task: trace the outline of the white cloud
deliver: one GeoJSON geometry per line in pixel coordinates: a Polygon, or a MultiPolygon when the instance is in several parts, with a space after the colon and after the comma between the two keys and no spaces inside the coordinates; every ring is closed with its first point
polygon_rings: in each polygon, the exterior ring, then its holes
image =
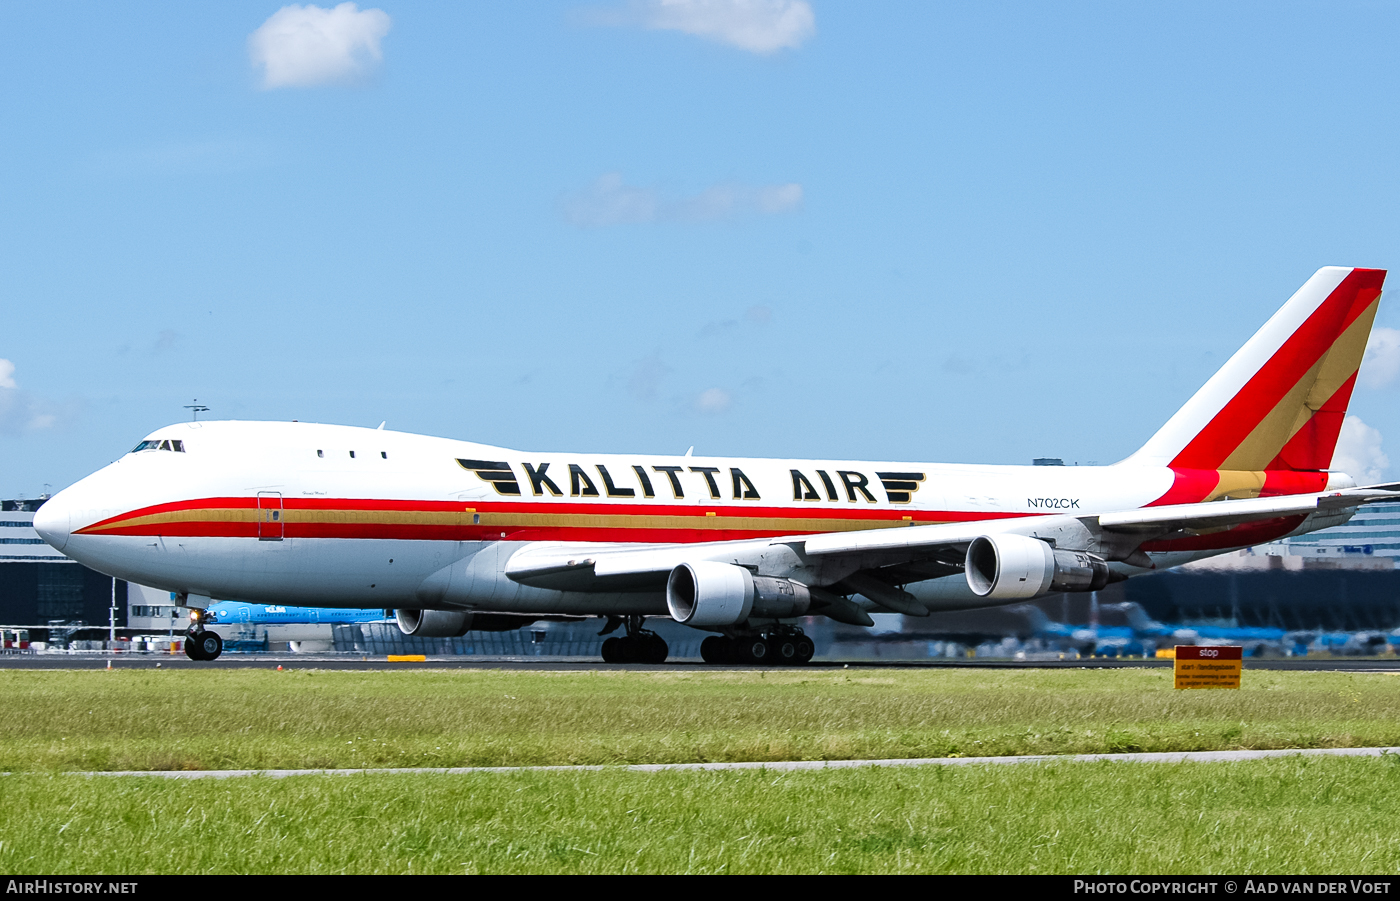
{"type": "Polygon", "coordinates": [[[699,333],[701,337],[711,338],[720,337],[728,337],[740,332],[747,326],[765,327],[772,319],[773,313],[772,308],[762,305],[755,305],[748,308],[744,313],[742,319],[731,319],[711,321],[702,327],[699,333]]]}
{"type": "Polygon", "coordinates": [[[656,398],[662,382],[672,370],[662,359],[658,351],[637,363],[627,381],[628,390],[637,400],[650,401],[656,398]]]}
{"type": "Polygon", "coordinates": [[[380,9],[359,10],[355,3],[344,2],[331,9],[293,4],[282,8],[272,15],[249,37],[248,44],[252,65],[263,70],[263,88],[300,87],[357,81],[370,73],[382,58],[380,43],[390,30],[391,18],[380,9]]]}
{"type": "Polygon", "coordinates": [[[1331,466],[1335,470],[1340,470],[1352,476],[1361,484],[1379,481],[1389,465],[1389,459],[1382,449],[1382,434],[1377,430],[1367,425],[1357,416],[1349,415],[1344,420],[1331,466]]]}
{"type": "Polygon", "coordinates": [[[182,337],[181,333],[172,329],[163,329],[158,334],[151,347],[150,354],[156,356],[175,349],[182,337]]]}
{"type": "Polygon", "coordinates": [[[57,423],[58,416],[45,409],[43,403],[20,389],[14,377],[15,365],[7,359],[0,359],[0,434],[12,435],[49,428],[57,423]]]}
{"type": "Polygon", "coordinates": [[[784,49],[795,49],[815,34],[815,16],[809,3],[804,0],[641,0],[634,5],[642,26],[658,30],[674,30],[737,47],[754,53],[769,54],[784,49]]]}
{"type": "Polygon", "coordinates": [[[186,175],[240,171],[267,164],[272,155],[270,146],[259,142],[236,139],[210,139],[168,143],[158,143],[99,151],[91,157],[86,167],[92,174],[103,177],[143,176],[152,174],[167,175],[186,175]]]}
{"type": "Polygon", "coordinates": [[[663,196],[659,189],[625,185],[620,174],[610,173],[600,177],[587,190],[567,196],[562,201],[563,214],[570,223],[580,227],[593,227],[654,222],[704,222],[735,218],[748,214],[771,215],[793,211],[800,207],[804,191],[799,183],[753,187],[730,183],[716,185],[690,197],[670,198],[663,196]]]}
{"type": "Polygon", "coordinates": [[[732,405],[732,397],[730,393],[720,388],[710,388],[700,393],[695,403],[697,409],[705,413],[722,413],[732,405]]]}
{"type": "Polygon", "coordinates": [[[1379,388],[1391,383],[1400,373],[1400,330],[1386,327],[1375,327],[1370,334],[1358,378],[1360,385],[1369,388],[1379,388]]]}

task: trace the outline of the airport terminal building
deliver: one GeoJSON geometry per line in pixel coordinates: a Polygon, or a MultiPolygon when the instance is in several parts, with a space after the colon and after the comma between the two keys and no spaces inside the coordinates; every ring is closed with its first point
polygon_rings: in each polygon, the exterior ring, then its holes
{"type": "Polygon", "coordinates": [[[127,627],[128,588],[126,583],[89,569],[66,557],[45,543],[33,528],[34,515],[46,498],[0,501],[0,626],[31,629],[37,627],[69,632],[87,626],[109,627],[115,618],[117,628],[127,627]]]}

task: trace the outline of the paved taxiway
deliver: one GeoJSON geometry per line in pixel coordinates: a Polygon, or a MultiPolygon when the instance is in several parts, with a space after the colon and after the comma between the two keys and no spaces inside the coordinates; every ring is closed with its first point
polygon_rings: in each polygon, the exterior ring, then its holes
{"type": "Polygon", "coordinates": [[[1038,764],[1072,762],[1185,763],[1214,763],[1298,756],[1313,757],[1375,757],[1400,754],[1400,747],[1302,749],[1059,755],[1032,755],[997,757],[956,757],[898,759],[812,760],[787,761],[679,763],[618,765],[569,765],[502,767],[298,769],[280,770],[91,771],[67,773],[76,776],[140,776],[182,779],[222,778],[261,776],[272,778],[319,775],[340,776],[406,774],[463,775],[490,773],[593,771],[628,771],[635,772],[759,770],[800,771],[884,767],[1038,764]]]}
{"type": "MultiPolygon", "coordinates": [[[[709,669],[784,671],[784,667],[711,666],[698,659],[680,658],[661,665],[639,664],[604,664],[600,659],[575,657],[433,656],[424,661],[389,661],[382,656],[328,655],[226,655],[213,662],[197,662],[180,655],[138,654],[4,654],[0,656],[0,669],[49,670],[105,669],[109,661],[114,668],[149,669],[228,669],[265,668],[344,670],[479,669],[508,669],[562,671],[615,670],[652,671],[691,671],[709,669]]],[[[855,669],[1073,669],[1172,668],[1173,660],[1099,658],[1074,660],[936,659],[932,660],[815,660],[805,668],[817,670],[848,667],[855,669]]],[[[1400,658],[1263,658],[1246,660],[1243,668],[1262,670],[1376,673],[1400,673],[1400,658]]]]}

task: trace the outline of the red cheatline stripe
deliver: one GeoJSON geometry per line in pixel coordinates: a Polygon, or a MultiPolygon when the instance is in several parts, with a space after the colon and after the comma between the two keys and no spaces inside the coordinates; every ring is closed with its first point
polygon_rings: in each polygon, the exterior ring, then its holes
{"type": "Polygon", "coordinates": [[[1217,469],[1333,344],[1347,325],[1363,312],[1380,292],[1385,276],[1385,270],[1355,269],[1342,282],[1224,407],[1169,464],[1174,468],[1217,469]]]}
{"type": "Polygon", "coordinates": [[[1159,498],[1146,505],[1151,507],[1202,502],[1218,486],[1220,479],[1219,471],[1212,469],[1204,470],[1172,467],[1174,478],[1172,486],[1159,498]]]}
{"type": "MultiPolygon", "coordinates": [[[[872,526],[910,521],[921,524],[1014,517],[1028,514],[875,510],[855,508],[765,507],[730,505],[690,506],[592,503],[453,502],[319,498],[286,500],[283,511],[312,510],[326,511],[455,514],[462,518],[458,523],[347,522],[298,522],[262,523],[265,534],[280,527],[283,537],[424,540],[548,540],[672,542],[728,540],[825,531],[782,526],[782,521],[817,520],[833,523],[867,522],[872,526]],[[577,524],[493,523],[471,524],[469,510],[496,520],[515,514],[538,514],[578,518],[577,524]],[[756,529],[744,521],[754,519],[779,520],[775,527],[756,529]],[[686,525],[655,525],[658,516],[687,520],[686,525]],[[636,517],[636,524],[602,523],[598,520],[636,517]],[[735,528],[723,528],[724,521],[733,520],[735,528]]],[[[226,497],[176,502],[140,508],[80,529],[79,534],[188,536],[193,537],[259,537],[259,523],[252,521],[227,522],[210,519],[141,523],[134,520],[163,514],[221,510],[255,510],[259,499],[226,497]]]]}
{"type": "Polygon", "coordinates": [[[1296,472],[1284,470],[1271,470],[1266,472],[1265,484],[1259,496],[1263,497],[1282,496],[1322,492],[1326,487],[1329,475],[1325,472],[1296,472]]]}

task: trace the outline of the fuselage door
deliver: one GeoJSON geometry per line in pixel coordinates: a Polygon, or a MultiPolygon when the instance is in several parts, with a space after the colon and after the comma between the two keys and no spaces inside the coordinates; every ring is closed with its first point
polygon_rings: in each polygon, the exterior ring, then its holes
{"type": "Polygon", "coordinates": [[[282,541],[284,536],[283,513],[283,500],[281,492],[258,492],[258,540],[263,541],[282,541]]]}

